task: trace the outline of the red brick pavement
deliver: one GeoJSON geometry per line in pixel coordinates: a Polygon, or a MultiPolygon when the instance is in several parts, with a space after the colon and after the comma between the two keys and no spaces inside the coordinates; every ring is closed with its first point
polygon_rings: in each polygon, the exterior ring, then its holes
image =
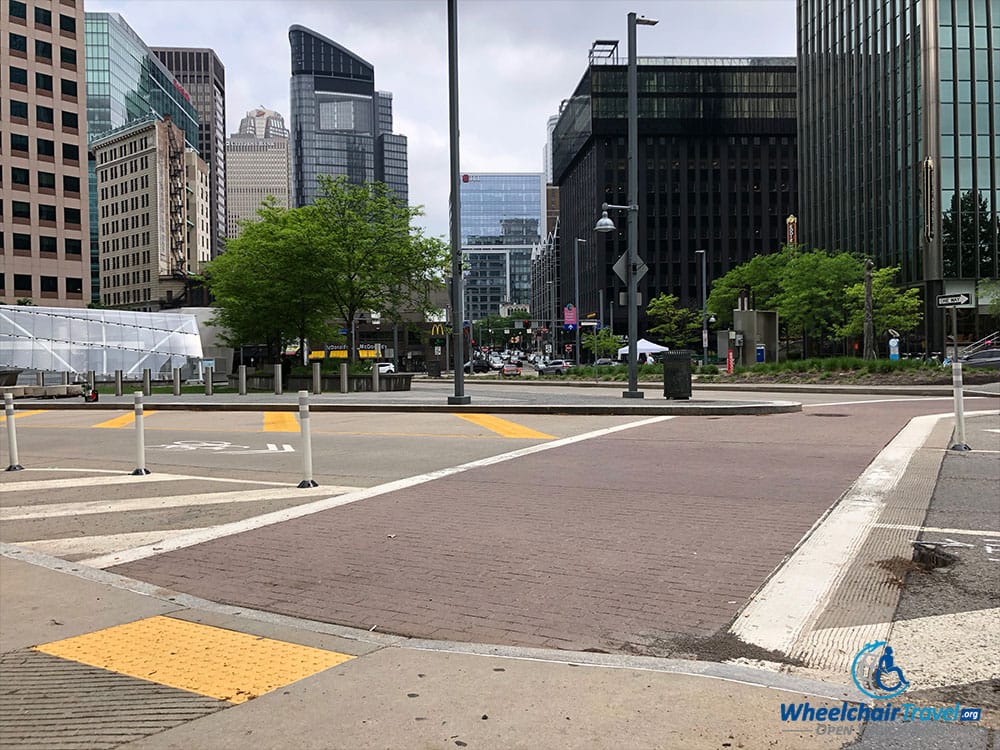
{"type": "Polygon", "coordinates": [[[707,636],[724,628],[820,516],[835,502],[911,416],[948,410],[944,402],[913,402],[811,408],[800,414],[719,418],[685,417],[620,432],[455,475],[316,514],[119,566],[113,571],[207,599],[323,621],[426,638],[511,645],[665,653],[662,646],[678,635],[707,636]]]}

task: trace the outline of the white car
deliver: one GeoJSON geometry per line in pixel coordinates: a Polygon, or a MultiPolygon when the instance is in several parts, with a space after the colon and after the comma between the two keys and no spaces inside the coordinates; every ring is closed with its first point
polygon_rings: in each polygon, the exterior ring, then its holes
{"type": "Polygon", "coordinates": [[[395,374],[395,365],[391,362],[377,362],[378,371],[380,375],[387,374],[395,374]]]}

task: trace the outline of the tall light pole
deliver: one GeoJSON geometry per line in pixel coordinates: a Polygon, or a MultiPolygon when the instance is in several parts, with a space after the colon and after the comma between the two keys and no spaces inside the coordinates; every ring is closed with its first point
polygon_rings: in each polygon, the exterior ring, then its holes
{"type": "Polygon", "coordinates": [[[638,390],[638,368],[637,351],[638,329],[638,283],[646,268],[638,256],[638,115],[637,90],[636,25],[657,25],[657,20],[638,16],[633,12],[628,14],[628,206],[604,204],[602,217],[595,227],[595,231],[610,232],[616,227],[607,214],[608,209],[628,210],[627,228],[628,236],[627,271],[628,319],[628,390],[622,393],[624,398],[643,398],[644,393],[638,390]]]}
{"type": "Polygon", "coordinates": [[[463,351],[464,325],[464,279],[462,269],[462,258],[460,220],[459,132],[457,22],[457,0],[448,0],[447,8],[448,30],[450,152],[450,206],[451,210],[450,225],[452,271],[452,290],[454,349],[454,395],[448,397],[448,404],[471,404],[471,397],[464,394],[464,355],[463,351]]]}
{"type": "Polygon", "coordinates": [[[574,244],[574,272],[575,286],[574,305],[576,309],[577,320],[575,330],[575,363],[578,367],[581,363],[581,356],[580,351],[581,343],[580,320],[579,289],[579,248],[581,243],[585,244],[586,240],[575,237],[574,244]]]}
{"type": "Polygon", "coordinates": [[[706,250],[696,250],[696,255],[701,255],[701,288],[702,310],[702,366],[707,366],[708,329],[707,326],[707,293],[706,270],[706,250]]]}

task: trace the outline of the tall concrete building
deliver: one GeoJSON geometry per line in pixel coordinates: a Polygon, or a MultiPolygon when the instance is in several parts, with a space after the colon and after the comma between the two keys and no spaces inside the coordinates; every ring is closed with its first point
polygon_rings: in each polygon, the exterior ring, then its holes
{"type": "Polygon", "coordinates": [[[43,306],[85,307],[91,300],[87,163],[86,95],[82,2],[47,0],[8,0],[0,9],[4,37],[0,46],[0,100],[4,106],[0,122],[3,158],[0,197],[2,207],[0,241],[0,303],[13,304],[22,299],[43,306]]]}
{"type": "MultiPolygon", "coordinates": [[[[795,58],[696,58],[642,57],[638,66],[638,251],[649,270],[640,281],[639,333],[645,332],[645,302],[661,294],[674,294],[686,308],[701,308],[699,251],[705,250],[709,280],[717,278],[756,255],[779,251],[785,237],[786,218],[797,211],[796,66],[795,58]]],[[[579,314],[594,317],[620,331],[626,328],[628,308],[616,304],[625,285],[613,271],[613,265],[628,249],[626,212],[610,212],[618,230],[605,234],[593,231],[603,203],[628,205],[627,66],[613,40],[593,44],[588,69],[570,98],[565,101],[553,134],[553,181],[559,188],[560,220],[552,241],[556,243],[560,308],[575,297],[575,281],[579,278],[579,314]],[[580,270],[575,269],[574,240],[585,240],[579,251],[580,270]]]]}
{"type": "MultiPolygon", "coordinates": [[[[923,290],[925,327],[913,345],[944,351],[944,311],[936,306],[937,295],[968,293],[973,307],[979,281],[998,278],[998,187],[1000,172],[1000,4],[995,0],[895,0],[891,3],[868,0],[798,0],[798,30],[800,157],[803,200],[798,222],[800,240],[812,246],[871,254],[879,267],[900,266],[902,284],[923,290]]],[[[979,310],[960,309],[960,336],[968,339],[987,334],[984,299],[979,310]]]]}
{"type": "MultiPolygon", "coordinates": [[[[186,145],[197,149],[200,134],[199,116],[186,89],[152,52],[144,42],[119,14],[87,12],[85,16],[86,36],[87,125],[91,142],[109,131],[146,118],[151,112],[162,118],[169,117],[175,126],[180,128],[186,145]]],[[[97,216],[97,176],[91,159],[89,172],[90,233],[92,298],[97,303],[104,298],[100,291],[100,247],[98,233],[100,223],[97,216]]]]}
{"type": "Polygon", "coordinates": [[[210,208],[213,204],[208,167],[193,148],[186,145],[183,132],[169,119],[163,121],[152,113],[145,118],[104,134],[91,142],[97,177],[101,272],[101,303],[110,307],[148,311],[174,307],[187,300],[191,275],[199,273],[209,259],[211,248],[210,208]]]}
{"type": "Polygon", "coordinates": [[[290,170],[288,130],[280,113],[261,107],[248,112],[241,122],[239,133],[233,134],[227,141],[227,233],[229,238],[238,237],[242,229],[242,222],[255,220],[261,203],[271,195],[279,207],[290,208],[289,193],[290,170]]]}
{"type": "Polygon", "coordinates": [[[373,66],[337,43],[302,26],[294,25],[289,29],[291,52],[291,118],[292,204],[297,207],[312,203],[318,196],[318,175],[345,176],[353,183],[384,181],[404,203],[408,200],[407,142],[405,136],[392,133],[392,94],[375,90],[373,66]]]}
{"type": "Polygon", "coordinates": [[[151,51],[170,70],[187,92],[199,115],[199,131],[197,148],[202,159],[209,165],[211,186],[213,198],[212,215],[212,257],[216,257],[224,248],[227,216],[226,201],[226,133],[225,68],[213,50],[205,48],[152,47],[151,51]]]}

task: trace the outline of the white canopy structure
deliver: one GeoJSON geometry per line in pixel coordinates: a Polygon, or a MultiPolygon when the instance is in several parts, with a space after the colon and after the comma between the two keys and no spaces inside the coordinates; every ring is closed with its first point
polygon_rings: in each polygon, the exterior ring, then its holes
{"type": "Polygon", "coordinates": [[[147,368],[154,374],[171,372],[173,368],[192,364],[189,360],[203,357],[200,334],[196,320],[192,315],[168,312],[143,312],[103,309],[48,308],[28,305],[20,306],[0,305],[0,366],[27,370],[82,373],[92,370],[99,375],[108,375],[122,369],[126,376],[140,374],[147,368]]]}
{"type": "MultiPolygon", "coordinates": [[[[637,354],[642,354],[659,353],[669,351],[669,348],[649,341],[641,337],[636,343],[637,354]]],[[[618,349],[618,356],[628,355],[629,347],[627,345],[618,349]]]]}

